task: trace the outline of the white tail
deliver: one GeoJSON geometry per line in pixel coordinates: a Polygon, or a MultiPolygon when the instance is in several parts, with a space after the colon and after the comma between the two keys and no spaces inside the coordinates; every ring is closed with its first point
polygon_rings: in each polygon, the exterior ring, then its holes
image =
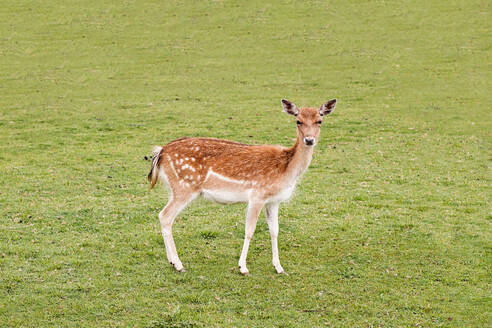
{"type": "Polygon", "coordinates": [[[183,266],[178,256],[172,234],[172,225],[176,216],[195,198],[200,195],[207,199],[224,204],[243,202],[248,203],[245,231],[245,239],[238,265],[242,274],[247,274],[246,259],[250,241],[254,233],[260,211],[265,205],[272,244],[273,265],[278,273],[284,272],[279,260],[277,243],[278,229],[278,205],[289,198],[294,190],[297,180],[308,167],[312,157],[313,147],[317,142],[319,136],[322,117],[333,112],[337,101],[333,99],[318,108],[297,108],[293,103],[282,99],[283,110],[297,118],[297,142],[290,148],[271,145],[257,146],[210,138],[184,138],[175,140],[162,147],[155,147],[151,170],[148,176],[152,188],[159,178],[170,186],[171,194],[168,203],[159,214],[168,260],[179,271],[184,271],[183,266]]]}

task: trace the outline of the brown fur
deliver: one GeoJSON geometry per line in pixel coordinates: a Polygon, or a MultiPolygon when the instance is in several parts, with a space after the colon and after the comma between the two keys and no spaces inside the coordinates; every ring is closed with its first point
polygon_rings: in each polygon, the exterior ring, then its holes
{"type": "MultiPolygon", "coordinates": [[[[179,153],[181,157],[194,158],[196,159],[195,163],[203,167],[200,169],[202,181],[209,167],[213,166],[216,172],[228,177],[241,180],[252,176],[263,177],[284,173],[289,162],[293,155],[293,150],[278,146],[265,145],[261,146],[243,144],[224,140],[208,138],[188,138],[175,141],[168,144],[162,150],[161,157],[167,154],[174,154],[179,153]],[[198,151],[194,150],[199,147],[198,151]]],[[[191,170],[185,170],[178,173],[179,178],[192,174],[191,170]]]]}

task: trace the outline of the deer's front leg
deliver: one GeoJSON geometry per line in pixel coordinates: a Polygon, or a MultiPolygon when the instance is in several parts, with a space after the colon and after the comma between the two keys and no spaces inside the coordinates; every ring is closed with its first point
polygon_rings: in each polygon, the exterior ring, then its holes
{"type": "Polygon", "coordinates": [[[263,206],[263,202],[258,202],[250,201],[248,205],[245,228],[245,237],[243,247],[239,261],[240,272],[244,275],[248,274],[249,272],[246,266],[246,260],[249,247],[250,241],[254,233],[259,215],[263,206]]]}
{"type": "Polygon", "coordinates": [[[279,260],[277,239],[279,231],[278,217],[278,213],[279,203],[268,204],[266,208],[267,221],[269,228],[271,238],[272,248],[272,261],[273,265],[278,273],[284,273],[284,270],[281,265],[279,260]]]}

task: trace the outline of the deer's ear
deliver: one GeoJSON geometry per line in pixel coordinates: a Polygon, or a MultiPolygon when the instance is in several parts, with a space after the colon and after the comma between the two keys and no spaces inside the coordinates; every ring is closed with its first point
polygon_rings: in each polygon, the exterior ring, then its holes
{"type": "Polygon", "coordinates": [[[321,106],[319,112],[321,116],[327,115],[333,112],[335,108],[337,100],[336,99],[332,99],[321,106]]]}
{"type": "Polygon", "coordinates": [[[283,99],[281,100],[283,108],[285,112],[291,115],[297,116],[299,112],[295,104],[287,100],[283,99]]]}

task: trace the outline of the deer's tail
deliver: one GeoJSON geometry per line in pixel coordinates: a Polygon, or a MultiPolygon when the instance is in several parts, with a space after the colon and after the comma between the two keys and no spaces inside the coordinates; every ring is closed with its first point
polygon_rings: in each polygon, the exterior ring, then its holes
{"type": "Polygon", "coordinates": [[[163,147],[157,146],[155,146],[153,152],[151,168],[147,178],[150,183],[150,190],[154,187],[158,180],[159,176],[159,169],[161,153],[163,147]]]}

